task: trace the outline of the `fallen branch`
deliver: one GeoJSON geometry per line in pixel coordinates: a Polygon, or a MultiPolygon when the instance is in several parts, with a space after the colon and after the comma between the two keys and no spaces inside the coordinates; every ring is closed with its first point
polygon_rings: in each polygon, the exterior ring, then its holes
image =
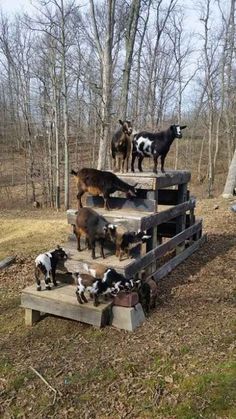
{"type": "Polygon", "coordinates": [[[16,256],[11,256],[7,257],[4,259],[0,261],[0,269],[2,269],[8,266],[14,262],[16,258],[16,256]]]}
{"type": "Polygon", "coordinates": [[[57,394],[61,395],[61,393],[51,386],[46,380],[36,369],[31,366],[30,365],[30,369],[45,383],[54,393],[53,405],[54,405],[56,400],[57,394]]]}

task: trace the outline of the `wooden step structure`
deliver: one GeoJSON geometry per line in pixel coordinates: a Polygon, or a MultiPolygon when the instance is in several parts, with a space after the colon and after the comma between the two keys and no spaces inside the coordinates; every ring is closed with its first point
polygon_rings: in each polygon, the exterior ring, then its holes
{"type": "MultiPolygon", "coordinates": [[[[115,255],[114,248],[109,243],[105,249],[106,259],[97,256],[95,261],[116,269],[128,278],[142,277],[151,278],[157,281],[164,277],[196,250],[205,241],[206,236],[202,234],[202,220],[195,217],[194,211],[196,203],[195,199],[191,197],[187,187],[191,176],[189,171],[169,171],[165,174],[159,173],[157,175],[150,172],[117,174],[122,179],[131,184],[135,184],[138,191],[137,197],[128,200],[119,194],[109,199],[109,206],[114,209],[108,211],[103,209],[103,198],[87,196],[86,205],[94,208],[110,222],[124,225],[131,231],[146,230],[151,237],[146,244],[133,249],[133,258],[127,258],[120,261],[115,255]]],[[[25,311],[25,320],[27,325],[32,325],[42,317],[42,313],[47,313],[91,324],[97,327],[101,327],[114,322],[114,326],[128,330],[134,330],[143,320],[142,315],[131,308],[124,307],[112,308],[112,302],[101,303],[98,307],[94,307],[92,301],[82,305],[78,303],[75,293],[75,285],[61,284],[50,291],[45,290],[38,292],[35,285],[28,287],[22,291],[21,304],[25,311]]],[[[95,262],[91,257],[91,251],[85,250],[78,252],[75,236],[71,234],[65,248],[69,256],[65,264],[66,270],[71,273],[84,271],[84,264],[90,265],[95,262]]],[[[74,224],[76,215],[76,209],[69,209],[67,213],[68,224],[74,224]]],[[[96,255],[100,254],[96,248],[96,255]]]]}
{"type": "Polygon", "coordinates": [[[100,328],[110,323],[112,301],[102,303],[98,306],[94,308],[93,301],[89,301],[88,303],[81,305],[77,301],[75,293],[75,286],[61,283],[58,286],[53,288],[49,291],[47,290],[37,291],[35,285],[29,286],[23,289],[21,297],[21,305],[25,310],[25,322],[27,326],[31,326],[42,318],[44,314],[50,314],[90,324],[100,328]]]}
{"type": "MultiPolygon", "coordinates": [[[[157,281],[161,279],[196,250],[205,241],[206,236],[202,234],[202,219],[195,219],[194,210],[197,201],[189,194],[188,186],[191,176],[189,171],[167,171],[167,174],[146,172],[138,173],[116,173],[119,178],[133,185],[138,189],[137,197],[130,199],[118,195],[109,199],[110,211],[104,210],[102,197],[87,196],[86,205],[91,207],[101,214],[110,222],[125,225],[130,231],[145,230],[151,237],[145,248],[139,249],[139,253],[135,255],[134,259],[125,259],[120,262],[114,254],[114,250],[107,248],[105,260],[96,256],[96,261],[115,268],[129,278],[139,276],[141,272],[146,278],[151,277],[157,281]]],[[[77,252],[75,238],[72,234],[66,248],[70,255],[65,265],[69,272],[78,272],[83,270],[84,263],[89,265],[94,262],[91,257],[91,251],[85,250],[77,252]]],[[[75,224],[76,210],[69,209],[67,213],[68,224],[75,224]]]]}

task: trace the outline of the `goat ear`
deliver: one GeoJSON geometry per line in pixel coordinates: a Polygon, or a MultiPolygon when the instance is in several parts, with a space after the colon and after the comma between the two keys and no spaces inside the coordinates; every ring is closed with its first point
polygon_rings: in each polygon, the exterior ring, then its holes
{"type": "Polygon", "coordinates": [[[185,124],[184,126],[180,126],[181,131],[182,130],[186,128],[187,126],[185,124]]]}
{"type": "Polygon", "coordinates": [[[123,127],[123,122],[120,118],[119,122],[123,127]]]}
{"type": "Polygon", "coordinates": [[[72,169],[70,173],[72,175],[77,176],[78,172],[77,172],[72,169]]]}

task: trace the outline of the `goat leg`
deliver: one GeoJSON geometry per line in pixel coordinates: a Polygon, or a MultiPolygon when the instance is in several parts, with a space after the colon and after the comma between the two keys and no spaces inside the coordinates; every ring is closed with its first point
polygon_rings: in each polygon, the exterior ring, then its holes
{"type": "Polygon", "coordinates": [[[158,156],[154,156],[153,161],[154,159],[153,173],[157,173],[157,164],[158,156]]]}
{"type": "Polygon", "coordinates": [[[100,242],[100,246],[101,256],[104,260],[105,259],[104,248],[104,242],[102,239],[100,242]]]}
{"type": "Polygon", "coordinates": [[[164,166],[165,159],[166,155],[162,155],[161,158],[161,172],[164,173],[165,173],[164,166]]]}
{"type": "Polygon", "coordinates": [[[88,303],[88,301],[84,294],[84,292],[81,292],[81,300],[82,298],[83,302],[88,303]]]}
{"type": "Polygon", "coordinates": [[[77,300],[80,304],[83,304],[83,301],[80,294],[78,290],[76,290],[76,294],[77,300]]]}
{"type": "Polygon", "coordinates": [[[57,286],[56,277],[55,273],[56,275],[56,269],[54,266],[52,269],[52,278],[54,286],[57,286]]]}
{"type": "Polygon", "coordinates": [[[80,238],[81,237],[79,233],[77,233],[77,250],[80,252],[81,251],[80,238]]]}
{"type": "Polygon", "coordinates": [[[136,156],[133,152],[132,156],[131,165],[131,171],[134,172],[135,172],[134,168],[135,158],[136,160],[136,156]]]}
{"type": "Polygon", "coordinates": [[[51,290],[51,286],[50,285],[51,281],[50,278],[46,278],[45,280],[46,288],[47,290],[51,290]]]}
{"type": "Polygon", "coordinates": [[[78,204],[78,208],[82,208],[83,207],[81,197],[82,199],[82,195],[84,194],[84,191],[83,190],[79,190],[77,194],[78,204]]]}
{"type": "Polygon", "coordinates": [[[142,162],[144,157],[142,156],[141,155],[138,159],[138,168],[140,172],[143,172],[142,167],[142,162]]]}
{"type": "Polygon", "coordinates": [[[109,203],[108,205],[109,194],[105,193],[107,194],[104,194],[103,199],[104,197],[104,209],[109,210],[110,210],[109,203]]]}
{"type": "Polygon", "coordinates": [[[95,292],[94,297],[94,305],[96,308],[99,304],[99,301],[98,296],[95,292]]]}
{"type": "Polygon", "coordinates": [[[91,253],[92,259],[95,259],[95,241],[92,241],[91,243],[90,241],[91,247],[92,252],[91,253]]]}
{"type": "Polygon", "coordinates": [[[35,269],[35,278],[37,285],[37,291],[41,291],[41,284],[39,276],[40,274],[39,269],[37,266],[35,269]]]}

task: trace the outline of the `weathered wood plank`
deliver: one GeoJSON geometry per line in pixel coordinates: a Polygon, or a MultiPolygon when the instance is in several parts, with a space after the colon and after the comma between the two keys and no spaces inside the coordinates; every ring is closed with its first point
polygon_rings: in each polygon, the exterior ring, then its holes
{"type": "MultiPolygon", "coordinates": [[[[172,205],[170,206],[177,205],[179,202],[179,194],[178,189],[159,189],[157,190],[158,194],[158,205],[172,205]]],[[[156,199],[155,196],[155,191],[140,190],[139,193],[139,197],[145,199],[156,199]]],[[[190,196],[190,194],[188,190],[187,193],[186,200],[189,200],[190,196]]]]}
{"type": "Polygon", "coordinates": [[[3,269],[8,266],[15,262],[16,258],[16,256],[11,256],[7,257],[4,259],[0,261],[0,269],[3,269]]]}
{"type": "MultiPolygon", "coordinates": [[[[108,203],[110,209],[133,209],[139,211],[155,212],[156,208],[156,201],[154,200],[143,199],[137,198],[129,198],[131,199],[116,197],[113,197],[109,198],[108,203]]],[[[86,201],[86,205],[90,207],[94,207],[103,208],[104,206],[104,201],[103,197],[99,196],[94,196],[88,195],[86,201]]]]}
{"type": "Polygon", "coordinates": [[[168,209],[149,216],[147,217],[143,217],[141,221],[141,230],[146,230],[152,227],[152,226],[156,226],[175,218],[179,215],[184,213],[190,209],[195,207],[196,203],[195,199],[191,198],[190,200],[178,205],[168,209]]]}
{"type": "Polygon", "coordinates": [[[111,306],[112,302],[100,304],[98,307],[94,307],[92,300],[85,304],[78,304],[75,293],[75,286],[69,285],[64,285],[49,291],[43,291],[39,292],[35,290],[35,286],[31,286],[24,289],[21,296],[21,306],[27,309],[30,309],[37,312],[41,312],[51,314],[62,317],[75,320],[93,325],[99,327],[104,326],[109,323],[111,306]]]}
{"type": "Polygon", "coordinates": [[[144,256],[141,258],[137,259],[132,263],[125,267],[125,275],[128,277],[132,277],[135,273],[144,268],[152,263],[154,259],[157,259],[165,255],[169,251],[175,248],[179,244],[183,242],[186,239],[194,235],[198,231],[202,229],[202,220],[199,220],[192,226],[180,233],[175,236],[167,242],[162,244],[158,246],[154,249],[150,251],[144,256]]]}
{"type": "Polygon", "coordinates": [[[27,326],[31,326],[40,320],[41,316],[39,311],[34,310],[27,308],[25,308],[25,325],[27,326]]]}
{"type": "Polygon", "coordinates": [[[206,234],[205,234],[198,240],[194,242],[187,248],[182,252],[181,253],[174,257],[155,272],[154,274],[150,275],[156,282],[161,279],[168,275],[170,272],[182,262],[194,252],[203,244],[206,242],[207,238],[206,234]]]}
{"type": "Polygon", "coordinates": [[[165,174],[159,172],[155,174],[151,172],[144,172],[126,173],[122,174],[120,173],[116,173],[118,177],[127,182],[128,183],[133,184],[138,183],[137,188],[140,189],[148,189],[152,190],[164,188],[171,186],[189,182],[191,178],[191,173],[188,171],[184,171],[166,170],[165,174]],[[144,186],[144,181],[146,183],[144,186]]]}

